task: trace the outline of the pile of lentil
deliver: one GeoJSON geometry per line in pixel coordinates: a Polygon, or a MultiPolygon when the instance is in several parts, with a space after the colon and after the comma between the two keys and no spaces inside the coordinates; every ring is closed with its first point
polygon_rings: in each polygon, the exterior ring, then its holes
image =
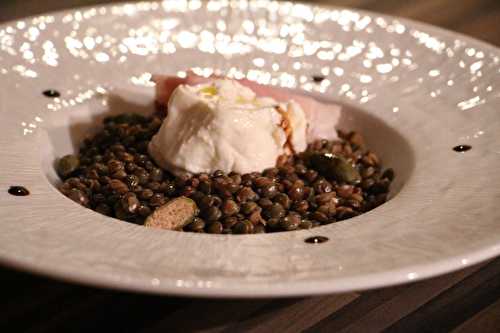
{"type": "Polygon", "coordinates": [[[176,177],[157,166],[147,152],[148,143],[161,125],[164,112],[158,112],[149,117],[136,114],[125,114],[104,118],[102,131],[83,140],[78,155],[68,155],[60,158],[56,164],[58,173],[63,181],[59,188],[62,193],[79,204],[102,214],[140,225],[155,209],[180,196],[190,197],[199,208],[199,214],[183,227],[182,231],[231,234],[243,234],[287,231],[312,228],[353,217],[375,208],[385,202],[394,176],[393,169],[383,170],[378,157],[366,149],[360,133],[339,131],[339,140],[333,141],[320,140],[310,144],[304,153],[288,157],[282,156],[278,159],[277,166],[263,171],[243,174],[216,171],[211,174],[186,174],[176,177]]]}

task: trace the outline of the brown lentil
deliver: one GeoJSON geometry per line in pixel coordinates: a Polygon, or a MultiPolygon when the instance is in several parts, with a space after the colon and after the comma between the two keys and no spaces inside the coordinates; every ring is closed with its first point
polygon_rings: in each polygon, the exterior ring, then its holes
{"type": "Polygon", "coordinates": [[[165,195],[169,196],[173,196],[176,190],[175,185],[170,181],[165,181],[167,182],[162,182],[160,189],[165,195]]]}
{"type": "Polygon", "coordinates": [[[336,189],[337,194],[342,198],[348,198],[353,194],[354,186],[346,184],[339,186],[336,189]]]}
{"type": "Polygon", "coordinates": [[[139,193],[139,197],[144,200],[149,200],[154,194],[154,192],[150,189],[144,189],[139,193]]]}
{"type": "Polygon", "coordinates": [[[162,185],[158,182],[156,181],[151,181],[146,184],[146,187],[150,189],[155,192],[158,192],[161,186],[162,185]]]}
{"type": "Polygon", "coordinates": [[[394,180],[395,176],[394,170],[392,168],[388,168],[390,169],[385,170],[381,177],[381,178],[385,178],[389,180],[391,183],[394,180]]]}
{"type": "Polygon", "coordinates": [[[208,233],[217,234],[218,234],[222,233],[223,229],[223,225],[219,222],[216,221],[208,225],[207,230],[208,233]]]}
{"type": "Polygon", "coordinates": [[[237,201],[240,202],[244,202],[249,200],[251,201],[255,200],[257,196],[255,192],[249,187],[244,187],[239,190],[236,196],[237,201]]]}
{"type": "Polygon", "coordinates": [[[274,199],[275,202],[278,203],[286,209],[289,209],[291,205],[292,201],[287,194],[283,193],[280,193],[276,195],[274,199]]]}
{"type": "Polygon", "coordinates": [[[227,217],[223,220],[222,224],[223,223],[224,228],[229,229],[231,229],[234,225],[238,223],[238,218],[233,216],[231,217],[227,217]]]}
{"type": "Polygon", "coordinates": [[[181,196],[189,197],[193,195],[196,191],[193,187],[189,186],[185,186],[183,190],[180,193],[181,196]]]}
{"type": "Polygon", "coordinates": [[[155,167],[151,169],[149,176],[150,180],[160,182],[163,178],[163,170],[155,167]]]}
{"type": "Polygon", "coordinates": [[[267,216],[270,218],[283,218],[286,213],[284,207],[277,203],[274,203],[269,209],[265,211],[267,216]]]}
{"type": "Polygon", "coordinates": [[[373,176],[375,174],[376,170],[374,167],[370,166],[366,168],[363,168],[361,172],[361,176],[364,178],[368,178],[373,176]]]}
{"type": "Polygon", "coordinates": [[[161,193],[155,193],[149,200],[149,202],[150,206],[157,207],[161,206],[166,203],[166,201],[164,195],[161,193]]]}
{"type": "Polygon", "coordinates": [[[145,217],[149,216],[151,214],[151,210],[148,205],[142,204],[138,207],[137,211],[140,216],[145,217]]]}
{"type": "Polygon", "coordinates": [[[112,174],[120,170],[122,170],[125,168],[124,163],[118,160],[113,159],[109,161],[108,161],[107,165],[109,172],[110,173],[112,174]]]}
{"type": "Polygon", "coordinates": [[[123,196],[121,200],[122,206],[122,207],[126,212],[131,213],[135,213],[135,212],[140,205],[140,203],[137,197],[134,193],[130,192],[129,192],[123,196]]]}
{"type": "Polygon", "coordinates": [[[128,186],[123,182],[121,180],[115,179],[113,179],[109,181],[109,185],[112,191],[114,191],[120,194],[124,194],[128,192],[129,190],[128,186]]]}
{"type": "Polygon", "coordinates": [[[323,193],[315,196],[315,202],[319,205],[329,204],[330,203],[336,199],[335,193],[334,192],[331,192],[327,193],[323,193]]]}
{"type": "Polygon", "coordinates": [[[263,187],[274,184],[273,183],[273,180],[269,178],[265,177],[258,177],[252,182],[258,187],[263,187]]]}
{"type": "Polygon", "coordinates": [[[196,217],[197,218],[194,218],[192,222],[185,227],[189,229],[189,230],[197,232],[201,232],[205,227],[205,221],[200,218],[196,217]]]}
{"type": "Polygon", "coordinates": [[[304,219],[304,221],[303,219],[299,225],[299,228],[302,229],[311,229],[313,227],[313,223],[309,220],[304,219]]]}
{"type": "Polygon", "coordinates": [[[254,230],[253,231],[255,234],[264,233],[266,232],[265,226],[261,224],[254,226],[254,230]]]}
{"type": "Polygon", "coordinates": [[[296,201],[301,201],[304,195],[304,186],[302,182],[298,181],[296,181],[289,190],[288,192],[288,196],[293,200],[296,201]]]}
{"type": "Polygon", "coordinates": [[[294,204],[293,209],[297,212],[301,214],[305,214],[308,210],[309,208],[309,204],[306,200],[302,200],[295,203],[294,204]]]}
{"type": "Polygon", "coordinates": [[[230,216],[234,215],[238,213],[240,209],[240,207],[234,200],[228,199],[223,202],[222,207],[221,209],[223,214],[226,216],[230,216]]]}
{"type": "Polygon", "coordinates": [[[241,209],[242,213],[248,215],[250,214],[258,208],[258,207],[257,203],[250,201],[251,202],[246,202],[242,204],[241,209]]]}
{"type": "Polygon", "coordinates": [[[324,214],[328,217],[330,218],[334,216],[335,216],[336,211],[336,207],[334,203],[329,203],[321,205],[317,208],[316,212],[320,212],[324,214]]]}
{"type": "Polygon", "coordinates": [[[264,223],[261,215],[260,214],[260,208],[255,210],[248,216],[248,220],[254,224],[255,225],[260,223],[264,223]]]}
{"type": "Polygon", "coordinates": [[[130,188],[135,187],[139,185],[139,179],[136,175],[130,174],[125,177],[125,181],[130,188]]]}
{"type": "Polygon", "coordinates": [[[312,214],[312,218],[322,223],[328,222],[328,216],[324,213],[318,210],[312,214]]]}
{"type": "Polygon", "coordinates": [[[232,179],[234,185],[240,185],[242,180],[242,178],[240,174],[232,174],[231,176],[230,174],[230,178],[232,179]]]}
{"type": "Polygon", "coordinates": [[[95,211],[104,215],[111,215],[112,211],[110,206],[104,203],[100,203],[95,207],[95,211]]]}
{"type": "Polygon", "coordinates": [[[126,178],[127,176],[127,174],[125,170],[119,170],[114,173],[113,173],[111,177],[115,179],[119,179],[122,180],[126,178]]]}
{"type": "Polygon", "coordinates": [[[318,176],[318,172],[312,169],[308,169],[304,175],[306,180],[310,183],[314,182],[318,176]]]}
{"type": "Polygon", "coordinates": [[[89,199],[85,193],[79,189],[78,188],[74,188],[69,191],[68,197],[72,200],[84,206],[87,206],[89,203],[89,199]]]}
{"type": "Polygon", "coordinates": [[[280,224],[282,228],[288,231],[294,230],[298,228],[301,222],[301,220],[300,215],[299,215],[295,213],[290,213],[280,221],[280,224]]]}
{"type": "Polygon", "coordinates": [[[221,170],[210,173],[173,175],[157,166],[147,152],[148,143],[161,125],[165,112],[148,117],[132,114],[124,114],[104,119],[104,128],[94,136],[83,140],[78,154],[69,155],[59,159],[56,168],[63,181],[59,188],[62,193],[73,200],[102,214],[140,224],[159,207],[181,195],[191,198],[198,206],[201,218],[197,217],[182,229],[186,231],[231,234],[259,233],[312,228],[355,216],[372,209],[385,202],[394,176],[394,169],[382,169],[378,155],[366,150],[362,136],[355,132],[338,132],[340,140],[318,140],[309,144],[306,152],[290,156],[280,156],[276,166],[263,171],[244,174],[233,172],[227,174],[221,170]],[[309,159],[310,154],[335,154],[358,173],[361,181],[348,183],[346,178],[334,177],[314,168],[309,159]]]}
{"type": "Polygon", "coordinates": [[[247,234],[252,233],[254,229],[254,225],[248,220],[243,220],[245,221],[239,222],[233,227],[233,232],[237,234],[247,234]]]}
{"type": "Polygon", "coordinates": [[[267,209],[271,207],[273,204],[273,202],[268,198],[261,198],[258,202],[259,206],[263,208],[263,209],[267,209]]]}
{"type": "Polygon", "coordinates": [[[210,194],[211,192],[211,182],[207,180],[205,181],[200,181],[200,182],[198,187],[200,191],[206,194],[210,194]]]}
{"type": "Polygon", "coordinates": [[[271,199],[277,195],[279,190],[278,189],[277,185],[273,183],[272,183],[262,187],[260,190],[260,194],[264,197],[266,197],[271,199]]]}
{"type": "Polygon", "coordinates": [[[272,218],[267,220],[267,226],[272,229],[277,229],[279,227],[280,223],[280,219],[278,218],[272,218]]]}
{"type": "Polygon", "coordinates": [[[212,206],[206,211],[205,216],[207,220],[212,221],[216,221],[220,219],[222,215],[222,214],[221,210],[214,206],[212,206]]]}

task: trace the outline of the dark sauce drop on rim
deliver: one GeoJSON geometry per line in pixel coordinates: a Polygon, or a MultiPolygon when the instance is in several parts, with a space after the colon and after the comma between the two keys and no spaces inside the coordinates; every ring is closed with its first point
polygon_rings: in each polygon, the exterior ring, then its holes
{"type": "Polygon", "coordinates": [[[25,187],[21,186],[12,186],[8,189],[8,193],[15,196],[26,196],[30,194],[30,193],[25,187]]]}
{"type": "Polygon", "coordinates": [[[43,95],[47,97],[54,98],[60,97],[60,93],[56,90],[52,89],[48,89],[48,90],[43,91],[43,95]]]}
{"type": "Polygon", "coordinates": [[[472,147],[469,145],[458,145],[454,147],[453,150],[457,152],[465,152],[471,149],[472,147]]]}
{"type": "Polygon", "coordinates": [[[313,75],[312,78],[314,82],[318,83],[322,82],[325,78],[324,76],[318,75],[313,75]]]}
{"type": "Polygon", "coordinates": [[[312,237],[306,238],[305,241],[307,243],[315,244],[327,242],[329,239],[327,237],[323,236],[314,236],[312,237]]]}

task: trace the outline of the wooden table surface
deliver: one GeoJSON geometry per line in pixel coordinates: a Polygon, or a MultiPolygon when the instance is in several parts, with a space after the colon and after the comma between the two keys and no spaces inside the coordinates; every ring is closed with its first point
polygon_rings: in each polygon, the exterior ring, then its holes
{"type": "MultiPolygon", "coordinates": [[[[412,284],[364,292],[306,298],[251,300],[215,300],[162,297],[104,290],[64,283],[15,271],[8,268],[0,268],[0,332],[90,332],[105,330],[123,332],[190,332],[194,331],[211,332],[338,332],[368,332],[385,330],[391,332],[500,332],[500,258],[447,275],[412,284]]],[[[500,0],[421,0],[417,1],[393,0],[321,0],[316,2],[360,8],[419,20],[470,35],[500,46],[500,0]]],[[[103,3],[97,0],[0,0],[0,22],[46,11],[75,6],[103,3]]]]}

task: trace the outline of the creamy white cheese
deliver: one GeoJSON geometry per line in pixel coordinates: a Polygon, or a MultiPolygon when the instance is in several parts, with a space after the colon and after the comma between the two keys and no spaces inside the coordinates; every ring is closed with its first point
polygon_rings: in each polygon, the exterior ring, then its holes
{"type": "Polygon", "coordinates": [[[219,171],[245,173],[262,170],[275,166],[278,156],[284,153],[305,151],[307,122],[303,111],[300,106],[292,101],[288,103],[278,103],[271,98],[260,98],[250,89],[233,80],[225,79],[217,79],[207,83],[193,86],[181,85],[177,87],[170,98],[168,105],[168,113],[159,131],[152,139],[149,145],[149,153],[159,165],[175,174],[186,172],[197,173],[219,171]]]}

